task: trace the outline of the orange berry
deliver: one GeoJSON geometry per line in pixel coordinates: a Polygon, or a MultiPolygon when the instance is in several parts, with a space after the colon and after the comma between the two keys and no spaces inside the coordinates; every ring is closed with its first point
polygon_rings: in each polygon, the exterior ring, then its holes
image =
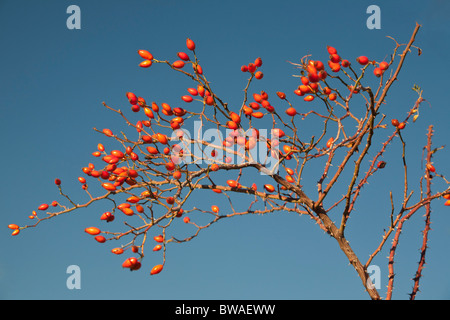
{"type": "Polygon", "coordinates": [[[265,184],[264,187],[268,192],[273,192],[275,191],[275,187],[273,185],[269,184],[265,184]]]}
{"type": "Polygon", "coordinates": [[[286,99],[286,94],[282,92],[276,92],[277,96],[281,99],[286,99]]]}
{"type": "Polygon", "coordinates": [[[234,130],[238,128],[238,124],[236,122],[232,121],[228,121],[227,124],[228,128],[229,128],[233,130],[234,130]]]}
{"type": "Polygon", "coordinates": [[[377,67],[378,68],[375,68],[373,72],[375,73],[373,74],[377,77],[379,77],[383,74],[383,70],[381,68],[377,67]]]}
{"type": "Polygon", "coordinates": [[[237,181],[233,180],[227,180],[227,184],[231,187],[233,187],[231,188],[237,187],[238,184],[237,181]]]}
{"type": "Polygon", "coordinates": [[[13,236],[15,236],[20,233],[20,230],[19,229],[15,229],[11,234],[13,236]]]}
{"type": "Polygon", "coordinates": [[[100,218],[101,220],[105,220],[105,221],[109,222],[113,221],[115,217],[114,216],[111,212],[106,212],[102,214],[100,218]]]}
{"type": "Polygon", "coordinates": [[[49,205],[47,204],[41,204],[38,208],[38,210],[47,210],[49,207],[49,205]]]}
{"type": "Polygon", "coordinates": [[[295,108],[291,107],[286,110],[286,114],[293,117],[294,116],[298,113],[297,112],[295,108]]]}
{"type": "Polygon", "coordinates": [[[203,74],[202,67],[198,64],[193,64],[193,68],[195,72],[201,75],[203,74]]]}
{"type": "Polygon", "coordinates": [[[167,144],[168,142],[167,136],[163,134],[159,133],[157,133],[156,136],[157,140],[161,143],[163,144],[167,144]]]}
{"type": "Polygon", "coordinates": [[[191,96],[187,95],[183,95],[181,98],[182,100],[188,103],[192,102],[193,100],[193,98],[191,96]]]}
{"type": "Polygon", "coordinates": [[[329,46],[327,46],[327,50],[329,54],[337,54],[337,50],[333,47],[329,46]]]}
{"type": "Polygon", "coordinates": [[[356,59],[358,63],[360,63],[362,65],[367,65],[369,61],[369,59],[365,56],[361,56],[356,59]]]}
{"type": "Polygon", "coordinates": [[[106,128],[101,131],[107,136],[113,136],[113,134],[111,130],[106,128]]]}
{"type": "Polygon", "coordinates": [[[171,205],[172,204],[174,204],[175,200],[172,196],[169,196],[166,200],[167,203],[171,205]]]}
{"type": "Polygon", "coordinates": [[[295,181],[292,176],[288,175],[287,174],[285,178],[288,182],[292,183],[296,182],[295,181]]]}
{"type": "Polygon", "coordinates": [[[102,183],[102,187],[109,191],[115,191],[116,189],[116,185],[115,187],[112,183],[106,182],[108,183],[102,183]]]}
{"type": "Polygon", "coordinates": [[[126,268],[130,268],[134,266],[138,263],[138,260],[134,257],[130,257],[132,258],[128,258],[123,262],[122,267],[126,268]]]}
{"type": "Polygon", "coordinates": [[[182,176],[180,171],[175,171],[173,174],[173,178],[179,180],[181,177],[182,176]]]}
{"type": "Polygon", "coordinates": [[[157,235],[159,236],[155,236],[154,239],[156,242],[161,243],[164,241],[163,236],[161,235],[157,235]]]}
{"type": "Polygon", "coordinates": [[[326,147],[329,148],[333,145],[334,141],[334,139],[332,136],[327,142],[326,147]]]}
{"type": "Polygon", "coordinates": [[[111,252],[118,255],[123,253],[125,251],[121,248],[115,248],[111,250],[111,252]]]}
{"type": "MultiPolygon", "coordinates": [[[[448,200],[443,204],[446,206],[450,206],[450,200],[448,200]]],[[[14,233],[14,232],[13,231],[13,233],[14,233]]]]}
{"type": "Polygon", "coordinates": [[[234,112],[230,112],[230,116],[232,121],[238,124],[239,122],[240,124],[241,119],[239,115],[238,114],[234,112]]]}
{"type": "Polygon", "coordinates": [[[264,114],[261,112],[254,112],[251,114],[254,118],[259,118],[257,119],[263,118],[264,114]]]}
{"type": "Polygon", "coordinates": [[[341,60],[340,56],[337,54],[331,54],[330,57],[330,61],[332,61],[334,63],[339,63],[341,60]]]}
{"type": "Polygon", "coordinates": [[[313,101],[315,97],[313,95],[309,95],[305,97],[304,100],[305,101],[309,101],[307,102],[312,101],[313,101]]]}
{"type": "Polygon", "coordinates": [[[188,61],[189,60],[189,56],[184,52],[178,52],[177,55],[179,58],[185,61],[188,61]]]}
{"type": "Polygon", "coordinates": [[[261,71],[257,71],[255,74],[255,78],[259,80],[260,79],[262,79],[264,75],[261,71]]]}
{"type": "Polygon", "coordinates": [[[161,272],[163,268],[163,265],[157,265],[153,267],[150,273],[152,275],[153,275],[157,274],[161,272]]]}
{"type": "Polygon", "coordinates": [[[185,222],[183,223],[189,223],[190,222],[190,218],[188,217],[184,217],[183,221],[185,222]]]}
{"type": "Polygon", "coordinates": [[[187,38],[186,43],[187,48],[192,51],[195,50],[195,42],[189,38],[187,38]]]}
{"type": "Polygon", "coordinates": [[[162,245],[158,245],[160,244],[156,245],[155,246],[153,249],[153,251],[158,251],[162,249],[162,245]]]}
{"type": "Polygon", "coordinates": [[[399,125],[399,121],[396,119],[392,119],[391,122],[393,126],[398,127],[399,125]]]}
{"type": "Polygon", "coordinates": [[[102,243],[104,243],[106,240],[107,239],[103,236],[99,235],[94,238],[97,242],[102,243]]]}
{"type": "Polygon", "coordinates": [[[214,98],[212,96],[209,96],[205,97],[205,104],[206,104],[210,106],[214,105],[214,98]]]}
{"type": "Polygon", "coordinates": [[[149,146],[148,145],[147,150],[150,154],[157,154],[159,153],[158,149],[157,149],[154,147],[149,146]]]}
{"type": "Polygon", "coordinates": [[[101,233],[100,229],[99,229],[95,227],[89,227],[85,229],[85,232],[91,235],[97,235],[101,233]]]}
{"type": "Polygon", "coordinates": [[[140,201],[140,198],[136,196],[132,196],[128,198],[127,197],[127,202],[134,203],[136,203],[140,201]]]}
{"type": "Polygon", "coordinates": [[[126,215],[129,216],[133,216],[134,214],[133,210],[131,208],[127,207],[124,208],[120,210],[126,215]]]}
{"type": "Polygon", "coordinates": [[[281,138],[285,136],[285,135],[284,131],[278,128],[274,128],[273,130],[272,128],[272,136],[279,138],[281,138]]]}
{"type": "Polygon", "coordinates": [[[145,60],[143,61],[138,65],[143,68],[147,68],[151,66],[152,65],[152,61],[150,60],[145,60]]]}
{"type": "Polygon", "coordinates": [[[382,169],[386,166],[386,162],[384,161],[380,161],[377,163],[377,167],[380,169],[382,169]]]}
{"type": "Polygon", "coordinates": [[[405,128],[406,124],[405,122],[401,122],[397,127],[400,131],[401,130],[405,128]]]}
{"type": "Polygon", "coordinates": [[[149,52],[146,50],[139,50],[138,53],[143,59],[148,60],[153,60],[153,55],[149,52]]]}
{"type": "Polygon", "coordinates": [[[175,68],[180,69],[184,67],[185,63],[181,60],[178,60],[176,61],[171,65],[175,68]]]}
{"type": "Polygon", "coordinates": [[[126,96],[129,101],[131,105],[133,105],[137,104],[138,99],[136,95],[134,93],[130,92],[126,92],[126,96]]]}
{"type": "Polygon", "coordinates": [[[137,206],[136,204],[136,209],[139,213],[143,213],[144,211],[144,207],[138,204],[137,206]]]}
{"type": "Polygon", "coordinates": [[[350,62],[347,60],[342,60],[341,65],[344,67],[349,67],[350,66],[350,62]]]}
{"type": "Polygon", "coordinates": [[[380,62],[379,67],[380,69],[384,71],[388,69],[389,68],[389,64],[387,62],[383,61],[384,62],[380,62]]]}
{"type": "Polygon", "coordinates": [[[254,63],[249,63],[247,66],[247,68],[250,73],[254,73],[255,72],[257,67],[256,66],[254,63]]]}
{"type": "Polygon", "coordinates": [[[431,164],[429,162],[426,166],[427,170],[431,172],[435,172],[436,171],[434,166],[431,164]]]}
{"type": "Polygon", "coordinates": [[[214,204],[211,208],[213,212],[218,213],[219,211],[219,207],[215,205],[214,204]]]}

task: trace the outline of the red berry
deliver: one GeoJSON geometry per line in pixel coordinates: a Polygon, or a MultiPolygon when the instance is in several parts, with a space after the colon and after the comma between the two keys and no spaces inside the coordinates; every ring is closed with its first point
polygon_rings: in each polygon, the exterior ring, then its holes
{"type": "Polygon", "coordinates": [[[260,79],[262,79],[264,75],[263,74],[261,71],[257,71],[255,74],[255,78],[259,80],[260,79]]]}
{"type": "Polygon", "coordinates": [[[387,62],[383,61],[384,62],[380,62],[379,67],[380,69],[384,71],[388,69],[389,68],[389,64],[387,62]]]}
{"type": "Polygon", "coordinates": [[[161,272],[163,268],[163,265],[157,265],[153,267],[150,273],[152,275],[153,275],[157,274],[161,272]]]}
{"type": "Polygon", "coordinates": [[[227,184],[231,187],[233,187],[231,188],[237,187],[238,184],[237,181],[233,180],[227,180],[227,184]]]}
{"type": "Polygon", "coordinates": [[[291,107],[286,110],[286,114],[290,116],[295,116],[297,113],[296,109],[292,107],[291,107]]]}
{"type": "Polygon", "coordinates": [[[369,60],[366,56],[361,56],[356,59],[358,63],[362,64],[360,65],[364,65],[368,64],[369,60]]]}
{"type": "Polygon", "coordinates": [[[181,60],[178,60],[176,61],[171,65],[175,68],[180,69],[184,67],[185,63],[181,60]]]}
{"type": "Polygon", "coordinates": [[[143,59],[148,60],[153,60],[153,55],[149,52],[146,50],[139,50],[138,53],[143,59]]]}
{"type": "Polygon", "coordinates": [[[377,67],[378,68],[375,68],[373,72],[375,73],[373,74],[377,77],[379,77],[383,74],[383,70],[381,68],[377,67]]]}
{"type": "Polygon", "coordinates": [[[47,210],[49,207],[49,205],[47,204],[42,204],[37,208],[40,210],[47,210]]]}
{"type": "Polygon", "coordinates": [[[143,68],[147,68],[151,66],[152,65],[152,61],[150,60],[145,60],[143,61],[138,65],[143,68]]]}
{"type": "Polygon", "coordinates": [[[193,98],[192,97],[188,95],[185,95],[181,97],[182,100],[188,103],[192,102],[193,100],[193,98]]]}
{"type": "Polygon", "coordinates": [[[195,50],[195,45],[194,41],[189,38],[187,38],[186,43],[187,48],[192,51],[195,50]]]}
{"type": "Polygon", "coordinates": [[[101,231],[99,231],[101,230],[95,227],[89,227],[85,229],[85,232],[91,235],[96,235],[100,234],[101,231]]]}
{"type": "Polygon", "coordinates": [[[106,240],[107,239],[103,236],[99,235],[95,237],[95,240],[99,242],[100,243],[104,243],[106,240]]]}
{"type": "Polygon", "coordinates": [[[327,46],[327,50],[330,55],[335,54],[337,54],[337,50],[333,47],[329,46],[327,46]]]}
{"type": "Polygon", "coordinates": [[[185,61],[188,61],[189,60],[189,56],[184,52],[178,52],[177,55],[179,58],[185,61]]]}

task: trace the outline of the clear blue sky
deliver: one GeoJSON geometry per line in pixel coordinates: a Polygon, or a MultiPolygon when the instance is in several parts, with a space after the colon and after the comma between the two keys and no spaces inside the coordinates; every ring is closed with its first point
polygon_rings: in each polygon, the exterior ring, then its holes
{"type": "MultiPolygon", "coordinates": [[[[411,188],[418,192],[418,179],[421,174],[421,154],[428,125],[435,124],[435,146],[447,145],[450,134],[449,122],[448,84],[445,80],[450,48],[450,5],[444,1],[172,1],[42,1],[2,0],[0,4],[0,117],[2,182],[0,186],[1,211],[0,218],[0,299],[367,299],[359,278],[336,243],[307,218],[285,213],[224,219],[203,232],[193,242],[168,246],[165,270],[157,276],[149,277],[149,271],[153,265],[161,262],[161,255],[148,252],[140,272],[130,272],[120,267],[125,256],[117,257],[109,252],[116,244],[99,244],[83,232],[85,227],[99,224],[98,216],[110,207],[106,202],[42,223],[38,228],[25,230],[17,237],[10,237],[9,223],[29,224],[27,216],[41,203],[61,199],[53,182],[56,177],[64,181],[64,190],[80,203],[87,200],[76,179],[81,173],[81,168],[93,160],[91,154],[98,142],[107,142],[91,128],[115,128],[121,125],[121,118],[102,107],[102,101],[129,111],[124,92],[133,91],[151,101],[166,101],[170,104],[180,104],[179,95],[189,83],[160,64],[146,70],[139,68],[138,49],[149,49],[156,58],[175,60],[177,51],[184,51],[187,36],[195,40],[202,65],[217,94],[232,105],[239,105],[247,78],[239,67],[261,56],[265,77],[253,87],[273,95],[281,89],[291,94],[298,81],[290,75],[296,72],[287,61],[297,61],[307,53],[326,59],[326,45],[333,45],[352,62],[358,55],[367,55],[379,61],[391,53],[394,43],[385,36],[391,36],[404,43],[408,41],[416,22],[423,25],[415,43],[424,50],[421,57],[413,51],[388,97],[391,116],[402,119],[416,98],[411,88],[417,82],[431,106],[423,104],[418,121],[405,130],[405,138],[408,144],[411,188]],[[366,26],[366,7],[375,3],[381,7],[381,30],[369,30],[366,26]],[[81,9],[81,30],[68,30],[66,7],[76,3],[81,9]],[[81,268],[81,290],[68,290],[66,268],[74,264],[81,268]]],[[[394,159],[386,168],[384,177],[375,180],[367,187],[350,221],[347,236],[355,251],[364,262],[380,241],[383,229],[388,225],[390,209],[388,195],[391,188],[398,200],[402,189],[394,184],[403,179],[398,151],[401,146],[397,143],[392,146],[394,159]]],[[[432,205],[432,227],[425,271],[417,299],[450,299],[450,281],[448,277],[450,228],[450,210],[437,201],[432,205]]],[[[394,299],[406,299],[411,290],[418,260],[424,221],[421,213],[406,223],[397,252],[394,299]]],[[[381,296],[386,294],[389,243],[373,262],[381,268],[381,296]]],[[[449,149],[444,149],[433,159],[440,173],[448,174],[449,149]]],[[[305,187],[315,190],[320,167],[311,172],[311,181],[304,181],[305,187]]],[[[203,196],[196,198],[197,206],[210,207],[203,196]]],[[[341,216],[334,214],[332,220],[339,221],[341,216]]],[[[179,232],[188,232],[184,223],[179,232]]],[[[255,181],[262,183],[262,178],[256,175],[255,181]]],[[[226,201],[217,200],[225,209],[226,201]]]]}

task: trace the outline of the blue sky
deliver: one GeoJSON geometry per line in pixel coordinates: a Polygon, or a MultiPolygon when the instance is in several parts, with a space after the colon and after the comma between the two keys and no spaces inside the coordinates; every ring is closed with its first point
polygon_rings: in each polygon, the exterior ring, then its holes
{"type": "MultiPolygon", "coordinates": [[[[418,193],[418,179],[422,173],[421,160],[427,126],[434,124],[434,146],[446,145],[449,135],[448,87],[443,70],[448,66],[450,7],[446,1],[317,1],[308,3],[297,1],[94,1],[5,1],[0,1],[0,65],[0,126],[2,150],[0,165],[2,169],[0,231],[0,299],[368,299],[356,273],[336,243],[307,218],[287,213],[225,219],[205,230],[192,242],[168,246],[165,270],[157,276],[149,277],[150,267],[161,262],[161,255],[148,253],[139,272],[129,272],[120,266],[125,256],[116,257],[108,251],[117,244],[98,244],[83,232],[85,227],[99,224],[99,214],[108,210],[110,204],[102,202],[70,214],[44,222],[37,228],[25,230],[16,237],[10,237],[9,223],[29,224],[27,216],[41,203],[61,199],[53,182],[56,176],[63,181],[65,191],[81,204],[87,200],[76,178],[81,175],[81,168],[93,160],[91,155],[99,142],[109,143],[92,128],[123,128],[121,118],[102,107],[102,102],[130,111],[124,92],[133,91],[151,101],[167,101],[170,105],[180,104],[179,95],[190,83],[161,65],[155,65],[148,69],[139,68],[137,50],[146,48],[158,59],[175,60],[177,51],[184,51],[187,36],[196,41],[198,57],[217,94],[232,105],[239,106],[247,76],[240,71],[240,66],[262,57],[264,77],[252,87],[255,92],[265,90],[274,97],[276,90],[289,93],[293,102],[303,104],[291,94],[299,82],[292,75],[296,70],[286,61],[297,61],[308,53],[326,61],[326,45],[335,46],[340,54],[352,61],[359,55],[366,55],[378,61],[387,58],[394,46],[391,36],[401,43],[408,41],[416,22],[423,24],[415,44],[424,50],[420,58],[413,50],[388,96],[388,118],[403,118],[417,97],[410,87],[420,85],[429,104],[422,105],[419,120],[404,131],[412,189],[418,193]],[[66,8],[73,3],[81,8],[81,30],[68,30],[66,8]],[[381,8],[381,30],[368,30],[366,9],[373,3],[381,8]],[[74,264],[81,268],[81,290],[68,290],[66,268],[74,264]]],[[[400,152],[401,145],[397,142],[390,147],[392,160],[382,174],[367,187],[349,223],[347,238],[363,262],[377,246],[389,219],[389,189],[400,200],[402,174],[400,152]]],[[[432,206],[432,226],[425,270],[418,299],[450,299],[450,282],[448,278],[450,227],[450,211],[437,200],[432,206]]],[[[419,256],[424,213],[419,213],[407,222],[397,251],[394,299],[408,299],[419,256]]],[[[372,263],[381,267],[381,295],[386,296],[388,244],[372,263]]],[[[448,171],[449,150],[444,149],[433,159],[438,172],[445,175],[448,171]]],[[[315,190],[320,167],[311,169],[304,184],[306,190],[315,190]]],[[[195,205],[210,208],[203,195],[192,199],[195,205]]],[[[226,208],[226,201],[208,196],[222,207],[226,208]]],[[[249,176],[247,181],[255,180],[262,185],[263,177],[249,176]]],[[[188,232],[187,226],[180,223],[178,233],[188,232]]],[[[436,183],[433,190],[442,190],[443,184],[436,183]]],[[[331,219],[340,221],[337,212],[331,219]]],[[[243,209],[249,204],[242,200],[243,209]]]]}

